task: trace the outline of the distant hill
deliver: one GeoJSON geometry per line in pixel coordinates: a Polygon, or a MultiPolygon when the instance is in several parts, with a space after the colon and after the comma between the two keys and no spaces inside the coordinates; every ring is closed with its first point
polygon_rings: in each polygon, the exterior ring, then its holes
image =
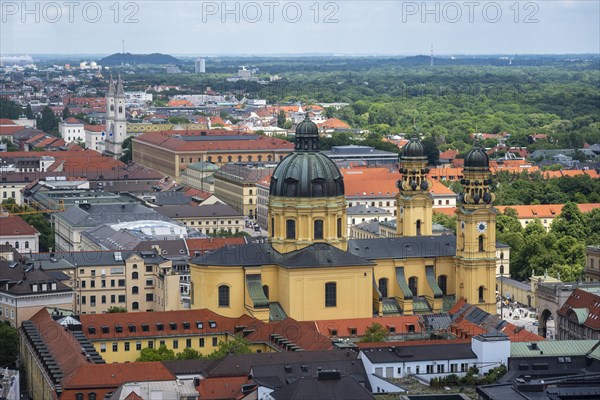
{"type": "Polygon", "coordinates": [[[137,65],[142,64],[159,65],[174,64],[182,62],[178,59],[169,55],[159,53],[145,54],[117,53],[115,53],[98,61],[99,64],[105,66],[116,66],[124,64],[137,65]]]}

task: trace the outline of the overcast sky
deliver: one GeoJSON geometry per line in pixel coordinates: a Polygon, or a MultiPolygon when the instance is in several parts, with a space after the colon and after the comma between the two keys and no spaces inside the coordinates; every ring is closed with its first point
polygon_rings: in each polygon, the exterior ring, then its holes
{"type": "Polygon", "coordinates": [[[28,1],[25,8],[22,1],[0,0],[1,21],[0,32],[0,54],[109,54],[121,51],[123,38],[126,52],[137,53],[161,52],[171,54],[209,55],[220,54],[274,54],[307,53],[364,54],[429,54],[432,43],[435,55],[451,54],[600,53],[600,0],[492,1],[357,1],[351,0],[329,1],[244,1],[224,3],[220,1],[128,1],[102,0],[93,1],[59,0],[54,2],[28,1]]]}

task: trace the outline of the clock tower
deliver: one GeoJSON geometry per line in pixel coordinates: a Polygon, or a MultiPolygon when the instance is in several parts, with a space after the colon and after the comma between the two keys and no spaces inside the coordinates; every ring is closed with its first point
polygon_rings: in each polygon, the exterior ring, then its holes
{"type": "Polygon", "coordinates": [[[463,179],[460,181],[465,191],[457,196],[459,204],[456,212],[457,216],[456,267],[456,294],[460,297],[492,314],[496,314],[496,298],[495,294],[496,272],[496,219],[497,211],[493,206],[495,195],[490,191],[491,179],[488,155],[480,148],[476,146],[465,158],[463,179]]]}

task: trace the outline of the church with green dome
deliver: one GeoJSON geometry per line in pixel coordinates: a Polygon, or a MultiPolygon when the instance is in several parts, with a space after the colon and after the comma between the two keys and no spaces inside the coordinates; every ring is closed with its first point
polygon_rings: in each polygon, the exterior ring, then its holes
{"type": "Polygon", "coordinates": [[[343,177],[335,163],[319,151],[318,127],[308,117],[297,126],[295,150],[279,163],[271,178],[268,208],[268,236],[267,240],[242,245],[226,246],[212,253],[196,257],[191,263],[192,309],[206,308],[225,316],[235,317],[246,314],[265,321],[279,320],[289,317],[302,321],[446,312],[459,299],[463,298],[490,313],[495,313],[496,250],[495,225],[497,212],[493,207],[494,194],[490,192],[491,182],[488,157],[482,149],[475,148],[465,158],[463,185],[465,192],[458,195],[457,235],[432,236],[432,197],[425,151],[419,139],[414,137],[403,147],[399,160],[399,173],[397,201],[398,215],[396,238],[348,239],[343,177]]]}

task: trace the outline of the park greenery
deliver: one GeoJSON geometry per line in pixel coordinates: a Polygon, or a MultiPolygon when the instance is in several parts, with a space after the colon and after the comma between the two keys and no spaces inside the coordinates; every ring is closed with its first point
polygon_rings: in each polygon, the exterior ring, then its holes
{"type": "Polygon", "coordinates": [[[546,272],[551,276],[559,278],[564,281],[569,282],[575,281],[580,278],[585,262],[585,246],[600,243],[600,209],[595,209],[590,212],[582,214],[576,203],[570,202],[565,204],[561,213],[554,220],[547,232],[540,220],[536,219],[530,222],[523,228],[518,220],[515,209],[508,208],[504,214],[497,215],[497,240],[510,246],[510,272],[512,277],[523,280],[532,275],[540,275],[546,272]]]}
{"type": "Polygon", "coordinates": [[[182,352],[175,354],[174,350],[168,349],[164,344],[157,348],[150,348],[148,347],[141,350],[140,357],[135,361],[160,361],[179,360],[202,359],[215,359],[222,358],[230,354],[251,354],[250,343],[242,337],[237,337],[231,338],[226,342],[219,340],[218,347],[213,352],[207,355],[203,355],[198,351],[192,348],[185,348],[182,352]]]}

